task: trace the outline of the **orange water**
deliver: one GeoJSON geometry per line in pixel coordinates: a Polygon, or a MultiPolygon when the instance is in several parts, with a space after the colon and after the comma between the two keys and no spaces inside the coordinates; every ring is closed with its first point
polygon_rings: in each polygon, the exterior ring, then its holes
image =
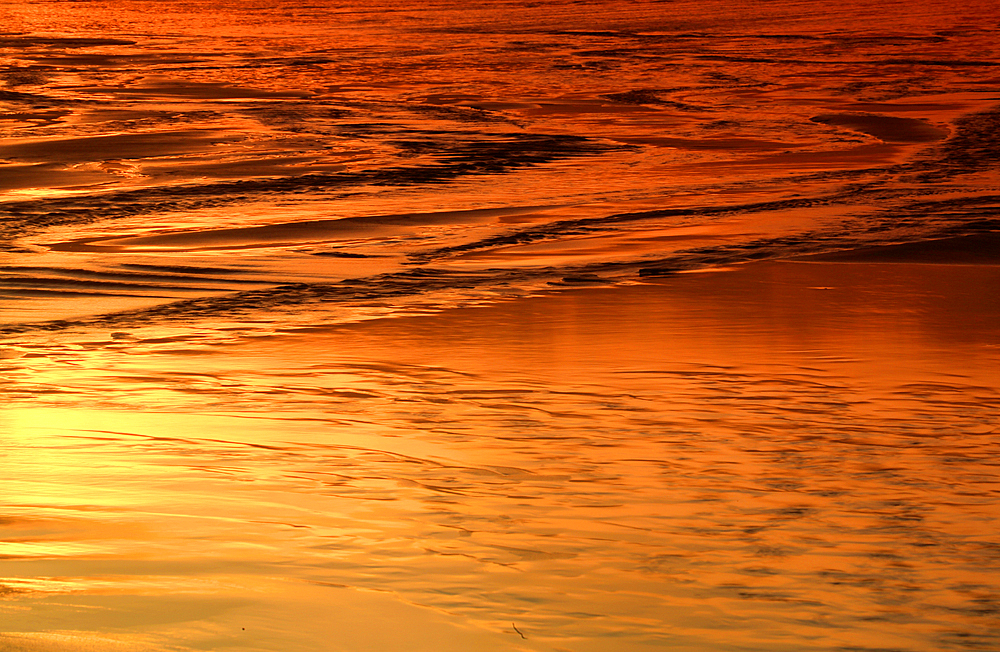
{"type": "Polygon", "coordinates": [[[1000,649],[997,516],[1000,276],[996,250],[1000,201],[997,2],[734,1],[341,1],[5,1],[0,17],[0,651],[60,652],[540,650],[556,652],[927,652],[1000,649]]]}
{"type": "Polygon", "coordinates": [[[576,291],[488,306],[275,337],[219,349],[183,350],[169,343],[90,342],[8,362],[8,387],[21,391],[3,412],[4,542],[4,644],[13,649],[132,649],[361,650],[365,649],[696,650],[989,649],[997,643],[996,463],[998,390],[997,267],[786,264],[681,277],[650,285],[576,291]]]}

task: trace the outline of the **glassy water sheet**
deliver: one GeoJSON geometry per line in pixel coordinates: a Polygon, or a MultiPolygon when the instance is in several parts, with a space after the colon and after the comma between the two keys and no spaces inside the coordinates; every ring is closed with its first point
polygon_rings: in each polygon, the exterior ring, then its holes
{"type": "Polygon", "coordinates": [[[373,321],[213,347],[97,336],[29,352],[6,349],[2,449],[2,646],[13,650],[681,650],[685,651],[986,650],[1000,646],[1000,547],[997,540],[997,414],[1000,403],[997,266],[784,263],[667,279],[651,285],[579,290],[427,316],[373,321]]]}

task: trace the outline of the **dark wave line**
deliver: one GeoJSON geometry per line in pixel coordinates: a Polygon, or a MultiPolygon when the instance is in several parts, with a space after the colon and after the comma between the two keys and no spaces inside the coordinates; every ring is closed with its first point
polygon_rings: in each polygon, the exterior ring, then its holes
{"type": "MultiPolygon", "coordinates": [[[[23,297],[49,298],[54,297],[79,298],[86,297],[125,297],[170,300],[176,298],[175,296],[156,294],[139,293],[119,291],[117,292],[92,290],[94,291],[63,289],[27,288],[0,288],[0,297],[15,299],[23,297]]],[[[42,329],[46,330],[56,330],[54,329],[42,329]]]]}
{"type": "MultiPolygon", "coordinates": [[[[683,271],[844,251],[893,241],[871,239],[872,228],[864,233],[846,223],[838,228],[680,250],[658,259],[522,269],[489,269],[478,273],[427,267],[420,267],[364,278],[349,279],[330,284],[314,283],[288,284],[212,297],[202,297],[168,303],[148,308],[112,313],[79,320],[0,325],[0,335],[13,335],[31,332],[61,331],[73,328],[135,328],[154,322],[192,322],[206,318],[258,316],[305,305],[324,303],[345,306],[383,305],[386,300],[442,293],[459,293],[470,299],[495,298],[497,289],[505,289],[512,294],[522,294],[532,287],[585,285],[594,282],[617,282],[628,278],[672,275],[683,271]]],[[[899,209],[884,210],[880,227],[884,233],[909,225],[898,219],[899,209]]],[[[928,240],[947,236],[952,225],[944,225],[924,236],[928,240]]],[[[913,204],[914,217],[925,217],[932,202],[913,204]]],[[[953,214],[959,199],[940,202],[942,214],[953,214]]],[[[1000,196],[980,201],[987,209],[1000,200],[1000,196]]],[[[976,205],[975,197],[968,204],[976,205]]]]}
{"type": "MultiPolygon", "coordinates": [[[[230,288],[206,287],[202,286],[155,283],[155,278],[147,277],[147,283],[132,283],[57,277],[22,276],[17,275],[0,275],[0,287],[5,288],[15,287],[28,288],[47,287],[107,289],[107,290],[153,289],[164,290],[197,291],[226,291],[230,288]]],[[[198,279],[203,282],[213,279],[198,279]]]]}
{"type": "Polygon", "coordinates": [[[457,143],[419,140],[397,142],[402,148],[440,158],[441,163],[418,166],[399,166],[375,170],[262,179],[256,179],[140,189],[66,198],[0,203],[0,239],[11,239],[57,226],[84,223],[160,212],[222,206],[247,201],[248,196],[272,193],[291,193],[363,186],[401,186],[440,184],[468,176],[502,174],[567,158],[598,155],[614,151],[632,150],[633,146],[609,143],[578,136],[515,133],[496,140],[464,140],[457,143]]]}
{"type": "MultiPolygon", "coordinates": [[[[878,199],[881,203],[894,198],[911,197],[915,194],[941,192],[937,188],[915,189],[887,189],[876,179],[849,186],[829,195],[733,205],[656,210],[616,214],[604,217],[567,220],[516,230],[477,241],[413,254],[411,260],[421,264],[472,251],[530,243],[566,236],[591,235],[620,223],[673,217],[733,215],[856,202],[863,199],[878,199]]],[[[953,134],[942,143],[922,150],[917,159],[906,163],[810,176],[801,178],[868,177],[884,174],[914,175],[917,181],[927,184],[943,181],[958,175],[975,173],[1000,166],[1000,104],[987,110],[965,116],[956,121],[953,134]]],[[[955,205],[989,204],[993,201],[991,195],[947,200],[955,205]]],[[[920,210],[941,212],[945,208],[941,202],[930,201],[922,204],[920,210]]],[[[868,228],[886,229],[885,223],[880,222],[868,228]]],[[[959,215],[952,215],[953,221],[961,222],[959,215]]],[[[906,205],[896,210],[907,211],[906,205]]]]}
{"type": "Polygon", "coordinates": [[[106,38],[68,37],[54,37],[11,35],[0,36],[0,48],[35,47],[39,46],[50,47],[83,48],[105,46],[129,46],[134,45],[138,42],[133,40],[106,38]]]}
{"type": "Polygon", "coordinates": [[[987,110],[963,116],[954,123],[954,132],[950,137],[930,150],[933,158],[912,164],[910,168],[920,173],[917,179],[925,183],[942,181],[958,175],[978,172],[997,167],[1000,163],[1000,104],[987,110]]]}
{"type": "Polygon", "coordinates": [[[995,67],[1000,66],[1000,62],[979,60],[947,59],[915,59],[901,58],[858,60],[851,60],[835,59],[823,60],[789,59],[777,57],[744,56],[734,55],[717,55],[705,54],[694,57],[701,60],[749,63],[757,63],[811,65],[897,65],[914,66],[912,65],[943,67],[995,67]]]}
{"type": "Polygon", "coordinates": [[[193,281],[202,282],[209,281],[236,284],[261,283],[250,279],[237,279],[210,277],[205,274],[235,274],[246,273],[241,270],[221,268],[205,268],[199,273],[178,274],[177,271],[196,270],[200,268],[169,267],[135,264],[123,264],[125,268],[131,267],[148,270],[147,272],[106,271],[72,268],[29,266],[0,266],[0,278],[11,278],[15,275],[33,275],[29,278],[37,278],[36,273],[53,274],[65,277],[95,279],[107,279],[149,281],[193,281]]]}

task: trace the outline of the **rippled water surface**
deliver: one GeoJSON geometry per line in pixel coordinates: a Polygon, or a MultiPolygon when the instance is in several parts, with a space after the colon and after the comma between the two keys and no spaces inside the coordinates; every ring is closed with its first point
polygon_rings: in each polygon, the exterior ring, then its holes
{"type": "Polygon", "coordinates": [[[203,650],[877,651],[994,650],[1000,648],[997,456],[1000,445],[1000,221],[1000,61],[997,4],[822,2],[312,2],[11,2],[0,7],[0,646],[19,651],[203,650]]]}

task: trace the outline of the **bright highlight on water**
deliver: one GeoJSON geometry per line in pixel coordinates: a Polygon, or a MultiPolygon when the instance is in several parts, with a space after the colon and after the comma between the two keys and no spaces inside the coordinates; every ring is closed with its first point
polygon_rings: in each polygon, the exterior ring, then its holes
{"type": "Polygon", "coordinates": [[[996,471],[1000,440],[1000,54],[996,3],[738,2],[344,2],[12,1],[0,8],[0,649],[20,651],[549,651],[794,652],[990,650],[1000,648],[1000,550],[996,471]]]}

